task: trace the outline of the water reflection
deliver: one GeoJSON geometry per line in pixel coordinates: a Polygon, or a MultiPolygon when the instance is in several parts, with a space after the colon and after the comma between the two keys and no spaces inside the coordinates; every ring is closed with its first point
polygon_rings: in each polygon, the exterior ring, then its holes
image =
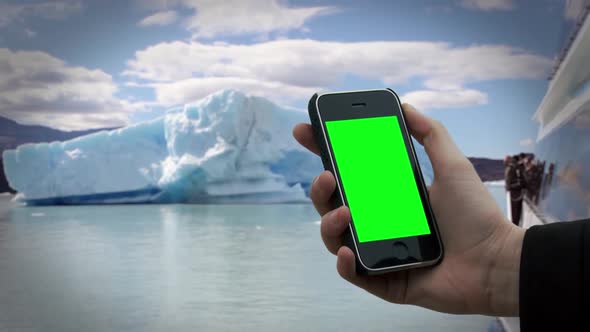
{"type": "Polygon", "coordinates": [[[175,205],[55,207],[20,207],[0,200],[0,326],[0,330],[57,331],[277,331],[403,330],[408,331],[483,331],[491,319],[484,317],[445,315],[410,306],[395,306],[380,300],[348,284],[336,274],[334,257],[326,251],[320,239],[316,213],[312,205],[175,205]]]}
{"type": "Polygon", "coordinates": [[[555,131],[538,143],[536,152],[539,163],[548,167],[543,167],[543,171],[536,175],[541,184],[539,198],[533,201],[539,208],[543,212],[556,220],[563,221],[590,218],[590,109],[579,114],[573,119],[555,131]]]}

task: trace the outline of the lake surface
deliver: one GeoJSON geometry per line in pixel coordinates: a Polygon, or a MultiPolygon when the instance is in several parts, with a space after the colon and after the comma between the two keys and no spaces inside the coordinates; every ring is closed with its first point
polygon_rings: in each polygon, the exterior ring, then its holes
{"type": "MultiPolygon", "coordinates": [[[[0,198],[0,330],[31,331],[304,331],[486,331],[492,321],[490,317],[446,315],[411,306],[394,305],[378,299],[348,284],[337,275],[334,257],[325,250],[319,236],[319,219],[311,205],[145,205],[57,207],[25,207],[13,205],[6,196],[0,198]]],[[[504,203],[501,187],[492,187],[499,202],[504,203]]]]}

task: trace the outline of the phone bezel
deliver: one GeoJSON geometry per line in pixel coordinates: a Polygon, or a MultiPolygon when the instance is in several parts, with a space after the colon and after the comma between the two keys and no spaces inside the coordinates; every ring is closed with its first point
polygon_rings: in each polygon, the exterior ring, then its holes
{"type": "Polygon", "coordinates": [[[376,273],[435,264],[442,258],[442,246],[435,218],[429,203],[428,192],[421,173],[410,135],[406,126],[401,104],[395,92],[389,89],[380,89],[378,90],[368,90],[324,93],[317,96],[315,106],[323,135],[337,183],[338,193],[344,205],[349,205],[344,190],[325,124],[326,121],[383,116],[396,116],[401,129],[405,144],[412,167],[414,176],[418,189],[431,233],[426,235],[359,243],[352,219],[349,225],[358,259],[363,268],[370,272],[376,273]],[[396,256],[394,246],[401,244],[407,248],[408,254],[406,258],[396,256]],[[365,105],[360,108],[353,105],[365,105]]]}

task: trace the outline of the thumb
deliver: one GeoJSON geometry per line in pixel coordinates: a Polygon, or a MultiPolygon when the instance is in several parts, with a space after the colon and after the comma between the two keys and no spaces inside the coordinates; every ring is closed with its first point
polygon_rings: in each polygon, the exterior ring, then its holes
{"type": "Polygon", "coordinates": [[[445,127],[439,122],[426,116],[419,112],[412,106],[408,104],[403,104],[402,106],[407,124],[412,135],[419,143],[423,145],[426,151],[432,164],[435,178],[443,178],[452,177],[459,174],[463,177],[468,176],[473,176],[479,178],[472,164],[463,154],[455,144],[445,127]]]}

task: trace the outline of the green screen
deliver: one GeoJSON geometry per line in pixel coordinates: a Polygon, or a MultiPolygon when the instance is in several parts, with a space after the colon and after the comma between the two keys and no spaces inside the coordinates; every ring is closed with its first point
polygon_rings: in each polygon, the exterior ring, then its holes
{"type": "Polygon", "coordinates": [[[400,127],[396,116],[378,117],[329,121],[325,123],[342,184],[351,213],[359,242],[366,242],[429,234],[430,231],[400,127]]]}

